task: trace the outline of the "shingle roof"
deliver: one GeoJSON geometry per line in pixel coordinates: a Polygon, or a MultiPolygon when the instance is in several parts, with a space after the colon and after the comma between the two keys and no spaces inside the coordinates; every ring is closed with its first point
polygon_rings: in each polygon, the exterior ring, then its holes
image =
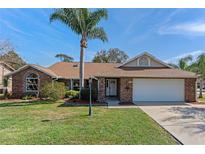
{"type": "Polygon", "coordinates": [[[27,65],[26,65],[12,72],[7,74],[6,76],[11,76],[16,73],[26,69],[26,68],[31,67],[45,73],[52,77],[56,78],[59,76],[56,74],[51,70],[47,68],[34,64],[29,64],[27,65]]]}
{"type": "Polygon", "coordinates": [[[45,67],[39,66],[41,65],[32,64],[28,66],[31,66],[38,69],[39,70],[46,73],[51,76],[56,77],[58,77],[58,75],[54,73],[51,69],[45,67]]]}
{"type": "MultiPolygon", "coordinates": [[[[116,77],[121,77],[152,78],[197,78],[196,74],[191,72],[183,71],[178,69],[168,68],[135,68],[121,67],[117,67],[121,64],[107,63],[97,63],[85,62],[84,69],[84,78],[87,79],[91,77],[91,76],[102,77],[113,77],[118,78],[116,77]]],[[[32,64],[30,65],[26,65],[23,67],[13,72],[8,74],[8,76],[12,75],[30,66],[51,76],[55,78],[74,79],[79,79],[79,62],[59,62],[47,68],[37,65],[32,64]]]]}
{"type": "MultiPolygon", "coordinates": [[[[75,79],[79,78],[79,62],[59,62],[49,67],[50,71],[51,70],[61,78],[70,78],[75,79]]],[[[84,67],[84,75],[85,79],[87,79],[91,76],[95,76],[95,75],[100,73],[101,72],[105,72],[110,71],[116,68],[120,64],[108,63],[97,63],[85,62],[84,67]]]]}
{"type": "MultiPolygon", "coordinates": [[[[91,76],[102,77],[133,77],[154,78],[196,78],[196,74],[191,72],[183,71],[178,69],[166,68],[129,68],[117,67],[121,64],[107,63],[97,63],[85,62],[84,71],[84,75],[85,79],[87,79],[91,76]]],[[[71,79],[79,78],[79,63],[77,62],[69,62],[71,63],[65,62],[60,62],[53,65],[48,68],[49,69],[61,78],[73,78],[71,79]]]]}

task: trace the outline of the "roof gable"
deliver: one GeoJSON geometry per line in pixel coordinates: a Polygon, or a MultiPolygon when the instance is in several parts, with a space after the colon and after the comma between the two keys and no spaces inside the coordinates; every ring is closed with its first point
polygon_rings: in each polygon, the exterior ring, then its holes
{"type": "Polygon", "coordinates": [[[174,68],[170,66],[164,62],[158,59],[152,55],[147,52],[144,52],[132,58],[126,62],[120,65],[119,67],[143,67],[139,65],[139,59],[142,57],[147,57],[149,62],[149,65],[145,67],[154,67],[161,68],[159,67],[164,68],[174,68]]]}
{"type": "Polygon", "coordinates": [[[8,70],[12,71],[16,70],[15,69],[6,63],[2,61],[0,61],[0,65],[1,65],[7,68],[8,70]]]}
{"type": "Polygon", "coordinates": [[[12,75],[24,70],[30,67],[42,72],[54,78],[55,78],[59,77],[52,71],[51,70],[41,66],[32,64],[28,64],[20,68],[19,69],[12,72],[6,75],[7,76],[12,76],[12,75]]]}

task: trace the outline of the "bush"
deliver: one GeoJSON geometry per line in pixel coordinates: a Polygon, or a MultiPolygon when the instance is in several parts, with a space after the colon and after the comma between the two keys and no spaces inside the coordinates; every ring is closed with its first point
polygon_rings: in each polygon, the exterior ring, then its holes
{"type": "Polygon", "coordinates": [[[26,95],[21,98],[24,100],[29,100],[33,98],[35,98],[31,95],[26,95]]]}
{"type": "MultiPolygon", "coordinates": [[[[90,98],[90,89],[89,88],[85,88],[81,90],[81,99],[84,100],[89,100],[90,98]]],[[[91,93],[92,95],[92,100],[95,100],[93,101],[97,100],[97,90],[92,89],[91,93]]]]}
{"type": "Polygon", "coordinates": [[[70,91],[66,91],[65,97],[70,98],[79,98],[79,91],[73,90],[68,90],[70,91]]]}
{"type": "Polygon", "coordinates": [[[61,82],[50,82],[52,83],[47,83],[43,86],[42,91],[42,96],[45,97],[49,98],[51,100],[55,101],[61,98],[64,98],[65,97],[66,87],[65,89],[65,84],[61,82]]]}

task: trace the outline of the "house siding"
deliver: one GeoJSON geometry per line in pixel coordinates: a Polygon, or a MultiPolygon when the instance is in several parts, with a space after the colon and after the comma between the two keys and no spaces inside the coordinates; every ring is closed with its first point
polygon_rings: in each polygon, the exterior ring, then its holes
{"type": "MultiPolygon", "coordinates": [[[[42,72],[37,70],[30,67],[17,73],[12,76],[12,98],[20,98],[26,93],[25,80],[26,76],[31,73],[35,73],[39,75],[39,90],[40,92],[42,88],[45,83],[53,81],[52,80],[52,78],[48,75],[42,72]]],[[[41,95],[41,91],[39,94],[41,95]]]]}
{"type": "Polygon", "coordinates": [[[188,102],[196,102],[196,79],[194,78],[187,78],[189,79],[185,79],[185,101],[188,102]]]}

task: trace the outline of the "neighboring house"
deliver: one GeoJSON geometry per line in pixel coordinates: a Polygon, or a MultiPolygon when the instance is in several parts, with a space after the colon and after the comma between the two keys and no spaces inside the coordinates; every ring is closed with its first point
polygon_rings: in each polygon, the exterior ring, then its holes
{"type": "MultiPolygon", "coordinates": [[[[14,71],[14,68],[13,68],[9,65],[4,62],[0,61],[0,91],[2,94],[4,86],[3,84],[4,76],[14,71]]],[[[7,89],[8,87],[8,91],[11,91],[11,86],[12,88],[11,82],[12,84],[11,79],[10,77],[9,81],[7,89]]]]}
{"type": "MultiPolygon", "coordinates": [[[[98,102],[104,102],[108,98],[113,97],[117,99],[121,102],[132,102],[136,103],[140,102],[163,101],[168,103],[173,101],[188,102],[196,102],[196,79],[197,77],[194,73],[175,69],[148,53],[144,52],[123,64],[105,63],[97,63],[85,62],[85,87],[89,86],[88,85],[88,80],[91,76],[95,76],[99,80],[95,81],[94,86],[98,92],[98,102]]],[[[65,83],[68,89],[79,89],[79,62],[59,62],[47,68],[37,65],[27,65],[9,74],[12,78],[13,83],[12,85],[13,97],[22,97],[23,94],[29,92],[34,92],[39,93],[41,88],[46,82],[50,82],[54,80],[60,81],[65,83]]]]}
{"type": "MultiPolygon", "coordinates": [[[[197,88],[200,89],[200,79],[197,79],[197,88]]],[[[205,89],[205,80],[203,80],[202,88],[205,89]]]]}

